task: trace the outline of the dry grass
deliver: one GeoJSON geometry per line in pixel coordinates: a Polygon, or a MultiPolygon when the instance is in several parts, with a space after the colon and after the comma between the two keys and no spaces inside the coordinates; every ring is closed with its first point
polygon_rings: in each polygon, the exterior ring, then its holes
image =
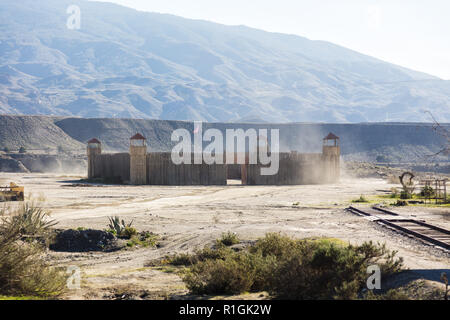
{"type": "Polygon", "coordinates": [[[216,240],[218,245],[232,246],[236,244],[239,244],[240,242],[239,238],[237,234],[229,231],[230,232],[224,233],[223,233],[221,238],[216,240]]]}
{"type": "Polygon", "coordinates": [[[59,271],[48,266],[42,258],[44,251],[44,246],[43,244],[49,235],[49,230],[53,223],[47,220],[48,214],[40,208],[27,203],[16,209],[6,206],[0,210],[0,295],[9,296],[55,297],[62,293],[65,287],[66,281],[66,276],[59,271]]]}

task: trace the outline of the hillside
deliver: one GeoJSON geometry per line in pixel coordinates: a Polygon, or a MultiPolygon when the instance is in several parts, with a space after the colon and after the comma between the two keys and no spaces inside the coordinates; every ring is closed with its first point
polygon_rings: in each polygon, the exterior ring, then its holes
{"type": "MultiPolygon", "coordinates": [[[[280,124],[245,124],[204,123],[204,130],[214,127],[224,132],[228,128],[272,128],[280,130],[280,143],[282,151],[320,152],[323,138],[331,131],[341,137],[342,153],[345,159],[354,160],[374,161],[380,155],[385,156],[387,161],[394,162],[429,161],[426,156],[437,152],[444,143],[443,139],[433,131],[430,124],[385,123],[381,124],[318,124],[302,123],[280,124]]],[[[105,152],[129,150],[129,138],[137,132],[141,132],[146,137],[149,151],[170,151],[173,144],[170,138],[174,129],[185,128],[192,132],[194,124],[190,122],[154,120],[118,119],[94,119],[29,116],[0,116],[0,150],[6,147],[17,150],[20,146],[24,146],[28,149],[43,149],[50,148],[54,151],[60,146],[77,154],[85,154],[86,141],[94,137],[101,139],[105,152]]],[[[442,156],[440,161],[449,161],[448,156],[442,156]]],[[[445,126],[450,129],[450,125],[445,126]]]]}
{"type": "Polygon", "coordinates": [[[59,146],[64,146],[65,148],[74,150],[77,149],[84,148],[84,144],[74,139],[65,133],[62,129],[55,125],[55,121],[57,118],[48,117],[16,116],[0,115],[0,150],[6,147],[10,149],[18,149],[25,146],[27,150],[52,148],[56,149],[59,146]]]}
{"type": "Polygon", "coordinates": [[[416,122],[430,120],[423,110],[431,110],[441,122],[450,122],[450,83],[446,81],[381,61],[324,41],[312,41],[298,36],[270,33],[241,26],[231,27],[203,21],[190,20],[168,15],[140,12],[113,4],[70,0],[1,0],[0,5],[0,114],[49,115],[91,118],[135,118],[177,120],[202,120],[212,122],[374,122],[389,121],[416,122]],[[76,3],[82,10],[81,30],[70,30],[66,28],[67,8],[76,3]]]}

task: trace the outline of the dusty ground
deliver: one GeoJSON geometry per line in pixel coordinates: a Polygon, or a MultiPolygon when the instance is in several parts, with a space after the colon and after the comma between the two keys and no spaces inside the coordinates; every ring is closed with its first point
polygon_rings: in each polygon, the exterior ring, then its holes
{"type": "MultiPolygon", "coordinates": [[[[145,266],[148,261],[173,253],[190,251],[210,244],[224,232],[231,231],[236,232],[242,240],[254,240],[268,232],[281,232],[298,238],[315,237],[328,237],[339,238],[355,244],[370,240],[385,242],[390,249],[399,251],[399,255],[405,259],[405,265],[425,279],[438,280],[442,271],[450,272],[450,256],[438,250],[430,249],[406,238],[395,235],[367,220],[350,214],[344,210],[351,202],[362,194],[367,195],[384,194],[393,186],[380,179],[343,180],[340,184],[320,186],[283,186],[245,187],[238,185],[223,187],[152,187],[114,186],[70,187],[78,177],[37,174],[1,174],[0,181],[13,181],[25,186],[27,196],[45,202],[47,208],[52,211],[52,217],[59,222],[58,228],[76,228],[80,227],[100,229],[106,229],[109,216],[119,216],[127,221],[134,220],[134,226],[140,231],[152,231],[162,236],[161,247],[157,249],[138,249],[107,253],[51,253],[49,258],[52,263],[81,267],[83,276],[82,289],[72,291],[65,297],[69,299],[127,298],[131,291],[134,298],[150,298],[185,297],[187,291],[180,277],[166,269],[145,266]]],[[[399,212],[416,215],[426,221],[450,229],[450,209],[438,209],[402,208],[399,212]]],[[[237,298],[263,298],[253,294],[237,298]]]]}

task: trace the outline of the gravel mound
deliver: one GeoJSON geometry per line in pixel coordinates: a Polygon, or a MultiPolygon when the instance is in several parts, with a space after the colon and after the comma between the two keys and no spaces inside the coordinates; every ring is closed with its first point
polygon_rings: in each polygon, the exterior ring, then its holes
{"type": "Polygon", "coordinates": [[[92,252],[97,251],[108,252],[120,250],[125,246],[122,242],[109,232],[98,230],[58,230],[53,243],[49,246],[50,250],[61,252],[92,252]]]}

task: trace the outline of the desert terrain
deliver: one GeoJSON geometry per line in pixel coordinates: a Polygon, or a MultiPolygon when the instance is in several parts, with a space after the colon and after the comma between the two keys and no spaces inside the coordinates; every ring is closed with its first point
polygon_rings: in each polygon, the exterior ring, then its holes
{"type": "MultiPolygon", "coordinates": [[[[6,173],[1,175],[1,182],[13,181],[25,187],[27,199],[38,202],[51,212],[51,217],[58,222],[57,228],[66,229],[86,228],[103,230],[107,228],[108,217],[117,216],[129,222],[140,231],[149,231],[159,235],[159,245],[155,248],[130,248],[114,252],[66,253],[49,251],[46,258],[53,266],[80,266],[82,273],[82,289],[69,291],[63,298],[70,299],[105,299],[136,298],[148,299],[187,298],[188,291],[179,275],[170,268],[152,266],[148,263],[170,254],[192,251],[211,244],[225,232],[235,232],[243,242],[255,240],[270,232],[279,232],[297,238],[323,237],[340,239],[356,244],[368,241],[386,243],[389,249],[398,251],[398,255],[405,259],[405,266],[412,271],[410,277],[422,279],[437,286],[442,272],[450,273],[450,254],[441,250],[394,233],[366,219],[353,215],[345,210],[356,199],[362,195],[373,197],[388,194],[393,186],[382,179],[367,178],[361,179],[342,179],[339,184],[329,185],[282,186],[241,186],[238,181],[231,181],[227,187],[178,187],[89,185],[76,183],[83,177],[54,174],[6,173]]],[[[450,229],[450,208],[430,208],[408,207],[393,209],[406,216],[411,215],[443,228],[450,229]]],[[[264,298],[264,294],[259,296],[247,295],[233,298],[264,298]]]]}

